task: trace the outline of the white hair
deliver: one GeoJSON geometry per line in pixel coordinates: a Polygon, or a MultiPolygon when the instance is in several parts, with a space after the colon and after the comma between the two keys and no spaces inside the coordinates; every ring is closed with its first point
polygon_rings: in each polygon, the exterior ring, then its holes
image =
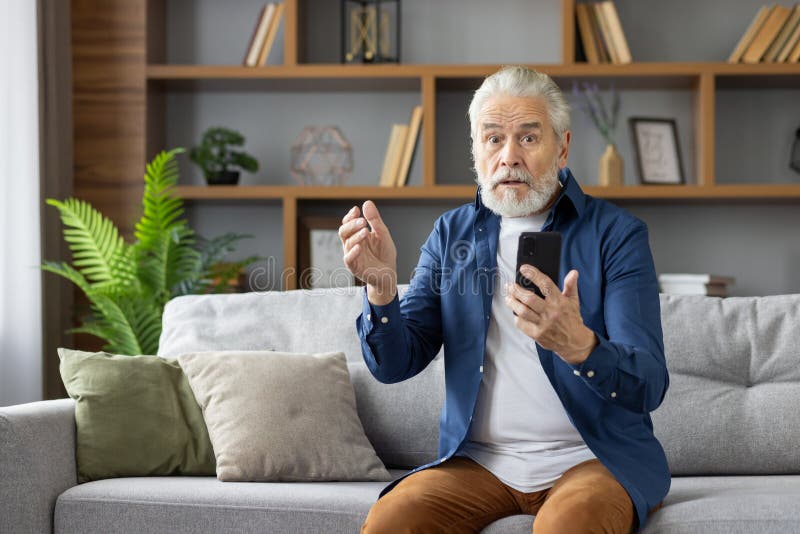
{"type": "Polygon", "coordinates": [[[478,115],[488,99],[495,96],[504,95],[515,97],[541,97],[545,102],[549,119],[556,135],[559,140],[563,139],[563,135],[570,128],[570,108],[561,90],[549,75],[522,66],[504,66],[500,70],[486,78],[474,94],[468,112],[470,119],[473,159],[475,155],[475,143],[478,136],[478,115]]]}

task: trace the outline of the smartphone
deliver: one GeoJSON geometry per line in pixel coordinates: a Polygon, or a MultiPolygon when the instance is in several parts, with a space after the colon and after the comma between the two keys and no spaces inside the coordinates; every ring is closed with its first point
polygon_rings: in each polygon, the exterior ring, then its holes
{"type": "Polygon", "coordinates": [[[519,237],[517,255],[516,282],[522,287],[532,291],[539,296],[544,297],[536,285],[520,273],[521,265],[528,264],[532,265],[552,279],[557,286],[559,284],[562,237],[561,232],[522,232],[519,237]]]}

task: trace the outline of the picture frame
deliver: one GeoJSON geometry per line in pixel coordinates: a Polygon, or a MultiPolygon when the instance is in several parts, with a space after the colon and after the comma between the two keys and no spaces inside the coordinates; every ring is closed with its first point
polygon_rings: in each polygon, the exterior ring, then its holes
{"type": "Polygon", "coordinates": [[[298,284],[300,289],[309,289],[360,286],[364,283],[357,278],[343,265],[343,249],[341,241],[338,235],[338,229],[341,224],[341,218],[324,216],[300,216],[298,227],[298,284]]]}
{"type": "Polygon", "coordinates": [[[629,117],[629,122],[640,181],[643,184],[658,185],[685,184],[685,179],[679,141],[678,137],[676,120],[671,118],[629,117]]]}

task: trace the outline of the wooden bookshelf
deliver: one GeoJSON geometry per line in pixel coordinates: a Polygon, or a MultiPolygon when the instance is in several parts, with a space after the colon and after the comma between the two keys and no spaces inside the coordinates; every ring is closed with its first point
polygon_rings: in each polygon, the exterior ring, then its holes
{"type": "MultiPolygon", "coordinates": [[[[166,64],[166,0],[107,0],[100,9],[86,3],[72,2],[74,50],[84,66],[76,70],[76,109],[76,190],[127,229],[139,203],[138,186],[126,177],[140,177],[146,161],[165,145],[166,97],[170,91],[223,91],[244,88],[260,91],[328,90],[405,91],[419,92],[424,115],[421,141],[422,185],[393,188],[371,186],[313,187],[286,185],[223,186],[180,186],[177,192],[191,202],[230,201],[259,201],[279,203],[283,212],[284,267],[291,270],[297,267],[297,218],[303,201],[324,202],[372,198],[403,202],[419,200],[469,200],[475,197],[475,185],[438,185],[436,174],[436,105],[439,92],[474,90],[484,77],[496,71],[499,65],[442,65],[420,64],[374,65],[304,64],[303,36],[306,2],[285,0],[284,37],[284,65],[276,66],[166,64]],[[113,113],[100,113],[112,102],[113,113]],[[105,32],[97,32],[95,26],[102,25],[105,32]]],[[[694,185],[666,186],[586,187],[587,194],[622,202],[795,202],[800,200],[800,184],[759,184],[719,185],[715,173],[715,99],[719,88],[800,88],[800,67],[796,64],[731,64],[719,62],[644,62],[621,65],[592,65],[575,62],[575,0],[561,0],[561,64],[529,65],[554,77],[558,83],[586,80],[610,82],[623,89],[685,89],[693,92],[694,144],[685,148],[694,152],[695,169],[686,169],[694,185]]],[[[288,287],[296,287],[294,278],[288,287]]]]}

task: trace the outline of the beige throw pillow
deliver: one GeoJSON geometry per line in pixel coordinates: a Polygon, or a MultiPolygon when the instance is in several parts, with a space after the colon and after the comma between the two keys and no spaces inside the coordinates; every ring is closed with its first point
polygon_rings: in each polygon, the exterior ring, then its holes
{"type": "Polygon", "coordinates": [[[178,358],[203,414],[216,457],[216,474],[221,481],[341,481],[390,480],[390,475],[378,457],[365,434],[357,414],[354,390],[350,380],[345,357],[342,352],[309,354],[266,351],[215,351],[183,354],[178,358]]]}

